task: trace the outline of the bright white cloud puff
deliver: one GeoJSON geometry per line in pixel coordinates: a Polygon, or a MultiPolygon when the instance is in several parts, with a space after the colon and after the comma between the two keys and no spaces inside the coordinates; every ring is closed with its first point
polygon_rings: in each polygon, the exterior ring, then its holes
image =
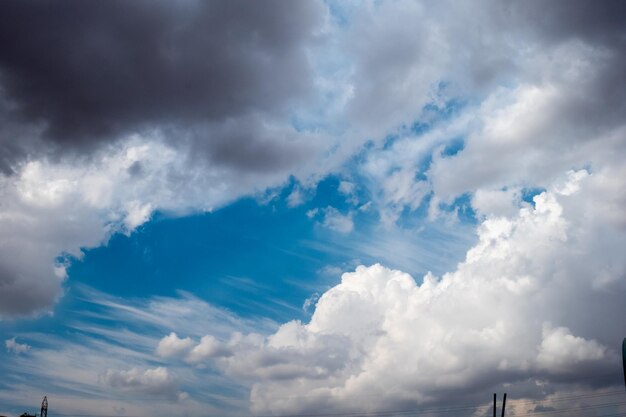
{"type": "Polygon", "coordinates": [[[187,398],[186,394],[178,391],[176,381],[167,368],[161,367],[142,370],[141,369],[133,368],[127,371],[108,370],[101,378],[102,382],[115,389],[125,390],[162,397],[174,400],[181,400],[187,398]]]}

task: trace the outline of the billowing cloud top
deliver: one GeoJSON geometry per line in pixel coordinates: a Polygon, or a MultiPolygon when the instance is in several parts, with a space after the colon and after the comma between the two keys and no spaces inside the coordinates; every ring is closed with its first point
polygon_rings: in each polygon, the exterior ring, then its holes
{"type": "Polygon", "coordinates": [[[615,337],[626,325],[623,309],[626,261],[618,255],[626,242],[623,231],[610,231],[626,221],[624,214],[615,220],[606,215],[618,206],[598,206],[593,199],[605,179],[589,177],[585,172],[571,172],[567,183],[534,197],[534,205],[522,209],[512,217],[489,217],[479,228],[479,240],[456,270],[439,278],[428,274],[420,285],[408,274],[378,265],[358,267],[355,272],[343,274],[341,283],[321,295],[309,323],[289,322],[267,337],[234,335],[223,343],[208,335],[196,343],[172,334],[161,339],[157,351],[161,356],[181,356],[192,361],[212,361],[227,374],[256,381],[251,394],[253,412],[283,414],[309,412],[326,408],[347,411],[400,409],[419,404],[446,404],[450,395],[466,398],[484,394],[485,388],[513,382],[532,382],[522,390],[533,396],[541,392],[540,380],[564,383],[583,381],[601,386],[619,374],[619,356],[615,337]],[[587,308],[581,308],[577,300],[583,300],[587,308]],[[204,356],[193,355],[202,349],[204,356]],[[596,325],[600,317],[604,325],[596,325]]]}

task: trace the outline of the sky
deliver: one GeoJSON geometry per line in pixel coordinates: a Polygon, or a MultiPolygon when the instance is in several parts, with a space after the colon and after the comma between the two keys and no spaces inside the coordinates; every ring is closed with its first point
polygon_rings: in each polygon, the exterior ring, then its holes
{"type": "Polygon", "coordinates": [[[493,392],[508,393],[507,415],[621,416],[626,413],[620,352],[626,322],[626,2],[609,0],[497,1],[156,1],[7,0],[0,3],[0,416],[36,413],[46,394],[50,417],[364,415],[489,416],[493,392]]]}

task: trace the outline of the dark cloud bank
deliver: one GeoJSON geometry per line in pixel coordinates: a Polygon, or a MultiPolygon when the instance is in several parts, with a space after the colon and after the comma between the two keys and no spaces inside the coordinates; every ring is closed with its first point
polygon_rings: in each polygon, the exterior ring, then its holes
{"type": "MultiPolygon", "coordinates": [[[[225,163],[247,165],[246,150],[240,159],[223,144],[234,133],[221,125],[226,121],[244,118],[246,127],[234,141],[253,141],[263,130],[250,131],[250,118],[260,114],[269,120],[310,92],[311,73],[305,49],[321,19],[321,5],[313,2],[155,2],[8,1],[0,3],[0,75],[3,118],[12,121],[0,131],[1,167],[6,171],[17,156],[35,150],[15,143],[17,133],[27,136],[26,126],[37,125],[45,140],[64,150],[90,150],[95,145],[126,135],[154,128],[204,125],[194,133],[203,148],[216,125],[220,125],[216,160],[224,157],[225,163]]],[[[267,155],[259,159],[269,164],[277,161],[267,155]]]]}

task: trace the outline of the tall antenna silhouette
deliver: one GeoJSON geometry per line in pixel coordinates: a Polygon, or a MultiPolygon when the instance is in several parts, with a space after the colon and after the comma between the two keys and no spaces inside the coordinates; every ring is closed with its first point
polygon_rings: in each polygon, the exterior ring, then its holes
{"type": "Polygon", "coordinates": [[[41,406],[40,417],[47,417],[48,405],[47,396],[44,396],[41,406]]]}

